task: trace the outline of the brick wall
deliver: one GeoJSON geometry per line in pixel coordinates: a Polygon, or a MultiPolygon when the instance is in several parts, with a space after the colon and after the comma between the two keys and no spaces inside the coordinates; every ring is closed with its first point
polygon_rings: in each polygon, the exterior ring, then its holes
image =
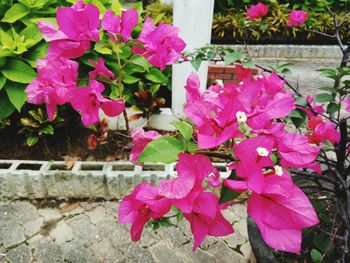
{"type": "MultiPolygon", "coordinates": [[[[226,66],[223,64],[219,63],[209,63],[208,72],[208,85],[216,83],[217,81],[221,81],[224,83],[238,83],[239,81],[235,78],[236,72],[235,65],[226,66]]],[[[253,69],[253,74],[257,74],[258,70],[257,69],[253,69]]]]}

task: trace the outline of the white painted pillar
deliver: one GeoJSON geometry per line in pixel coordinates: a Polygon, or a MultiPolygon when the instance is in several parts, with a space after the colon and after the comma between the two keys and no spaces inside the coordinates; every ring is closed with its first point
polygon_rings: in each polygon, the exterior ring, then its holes
{"type": "MultiPolygon", "coordinates": [[[[214,0],[173,0],[173,24],[180,29],[180,37],[187,43],[185,50],[188,51],[192,51],[196,48],[202,47],[210,43],[211,37],[212,24],[214,7],[214,0]]],[[[184,117],[183,108],[186,96],[184,87],[187,79],[191,72],[196,71],[189,62],[182,63],[173,65],[172,80],[172,110],[174,114],[180,117],[184,117]]],[[[201,66],[198,71],[201,83],[201,89],[205,91],[207,80],[208,62],[202,62],[201,66]]]]}

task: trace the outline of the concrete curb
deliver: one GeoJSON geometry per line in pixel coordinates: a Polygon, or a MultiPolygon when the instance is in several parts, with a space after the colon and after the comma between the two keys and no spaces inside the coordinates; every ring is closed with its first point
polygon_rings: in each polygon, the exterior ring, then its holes
{"type": "MultiPolygon", "coordinates": [[[[275,58],[298,59],[329,59],[336,60],[342,58],[342,53],[339,47],[335,45],[247,45],[248,50],[250,54],[253,58],[275,58]]],[[[246,52],[246,46],[242,45],[219,45],[221,46],[233,48],[237,51],[242,52],[246,52]]]]}
{"type": "MultiPolygon", "coordinates": [[[[176,173],[174,164],[167,164],[149,163],[142,166],[136,166],[131,163],[126,161],[110,162],[76,162],[70,170],[65,169],[65,163],[60,161],[54,161],[52,162],[39,161],[0,160],[0,199],[38,199],[53,198],[57,199],[78,198],[102,198],[107,200],[118,199],[131,192],[134,187],[143,180],[152,184],[158,184],[160,180],[174,176],[176,173]]],[[[225,163],[214,164],[221,173],[222,178],[228,176],[225,163]]]]}

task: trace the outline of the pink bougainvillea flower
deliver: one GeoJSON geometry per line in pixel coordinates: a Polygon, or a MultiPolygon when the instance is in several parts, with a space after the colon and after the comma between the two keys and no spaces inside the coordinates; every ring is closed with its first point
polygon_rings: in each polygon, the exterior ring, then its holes
{"type": "Polygon", "coordinates": [[[345,107],[345,110],[348,112],[350,112],[350,98],[345,98],[347,99],[344,99],[343,103],[345,107]]]}
{"type": "Polygon", "coordinates": [[[78,63],[65,58],[54,59],[46,58],[37,60],[37,65],[38,77],[28,85],[25,91],[27,94],[27,101],[30,103],[39,105],[45,102],[49,121],[53,120],[57,105],[63,105],[69,101],[69,90],[76,88],[76,83],[78,75],[78,63]]]}
{"type": "Polygon", "coordinates": [[[263,97],[260,98],[253,111],[247,121],[247,124],[254,129],[263,129],[270,124],[273,119],[282,118],[288,116],[295,106],[293,98],[291,94],[283,93],[280,92],[275,94],[272,99],[268,99],[263,97]]]}
{"type": "Polygon", "coordinates": [[[304,23],[308,18],[308,13],[304,11],[300,10],[292,10],[289,15],[289,21],[287,23],[288,26],[298,26],[304,23]]]}
{"type": "Polygon", "coordinates": [[[251,6],[247,11],[247,18],[251,20],[253,20],[266,16],[268,12],[269,8],[269,6],[264,4],[260,2],[258,4],[254,5],[251,6]]]}
{"type": "Polygon", "coordinates": [[[182,39],[178,37],[179,29],[176,27],[171,25],[160,23],[157,27],[153,25],[153,22],[151,18],[146,18],[142,30],[140,37],[136,40],[140,43],[143,44],[143,48],[135,47],[133,49],[133,53],[138,54],[145,56],[150,63],[154,66],[160,68],[161,70],[165,69],[166,65],[172,64],[176,61],[181,57],[181,53],[184,49],[186,45],[182,39]]]}
{"type": "Polygon", "coordinates": [[[270,166],[274,166],[274,165],[270,157],[275,141],[272,137],[268,136],[257,136],[259,137],[251,138],[247,139],[240,143],[238,145],[234,151],[234,153],[240,160],[239,164],[237,165],[236,170],[237,176],[242,178],[246,178],[249,187],[257,193],[261,193],[263,189],[264,181],[264,176],[261,168],[270,166]]]}
{"type": "MultiPolygon", "coordinates": [[[[319,220],[311,204],[306,196],[292,181],[286,170],[283,170],[283,174],[279,176],[275,174],[270,175],[265,177],[264,187],[264,191],[260,194],[254,192],[248,201],[248,213],[257,224],[264,239],[267,244],[274,249],[295,253],[299,253],[301,248],[302,229],[318,224],[319,220]]],[[[250,189],[245,181],[225,180],[224,184],[228,187],[236,191],[240,192],[250,189]]]]}
{"type": "Polygon", "coordinates": [[[188,78],[186,82],[185,88],[186,90],[186,99],[187,103],[191,103],[200,101],[201,99],[201,94],[199,89],[200,85],[200,81],[199,77],[196,73],[192,72],[188,78]]]}
{"type": "Polygon", "coordinates": [[[141,154],[148,143],[161,136],[158,132],[154,131],[150,131],[146,132],[142,129],[136,129],[131,132],[131,133],[133,145],[134,145],[131,151],[129,161],[137,165],[142,165],[142,163],[138,163],[137,160],[141,154]]]}
{"type": "Polygon", "coordinates": [[[109,70],[105,65],[104,60],[101,58],[99,58],[97,62],[94,61],[90,59],[89,62],[93,64],[95,68],[94,70],[89,72],[89,77],[94,79],[95,78],[98,76],[102,76],[114,79],[115,77],[114,73],[109,70]]]}
{"type": "Polygon", "coordinates": [[[78,41],[74,41],[69,39],[69,37],[65,35],[62,31],[56,29],[52,23],[46,22],[39,22],[38,25],[40,31],[44,37],[45,41],[50,42],[49,48],[48,49],[47,56],[51,58],[52,60],[58,57],[72,58],[76,58],[82,56],[90,47],[90,42],[86,40],[78,41]]]}
{"type": "Polygon", "coordinates": [[[59,7],[56,14],[56,19],[60,29],[70,40],[77,41],[89,40],[94,41],[100,41],[99,33],[100,21],[99,16],[100,14],[98,8],[94,5],[88,5],[81,1],[77,1],[79,2],[71,7],[59,7]]]}
{"type": "Polygon", "coordinates": [[[110,33],[116,34],[117,35],[121,35],[124,41],[128,41],[131,37],[131,33],[135,26],[137,26],[139,17],[136,9],[132,8],[134,9],[123,10],[122,12],[122,16],[115,16],[112,10],[107,10],[102,20],[102,28],[110,33]]]}
{"type": "Polygon", "coordinates": [[[82,87],[74,89],[71,89],[70,94],[71,97],[70,102],[73,108],[81,113],[82,122],[86,127],[100,121],[99,120],[99,109],[102,109],[104,113],[108,116],[113,117],[118,115],[124,111],[125,105],[123,100],[110,100],[102,96],[102,93],[105,87],[99,82],[91,79],[89,87],[82,87]]]}
{"type": "Polygon", "coordinates": [[[278,153],[281,157],[281,165],[288,167],[292,167],[297,168],[307,167],[307,165],[312,163],[317,157],[320,149],[320,147],[313,147],[309,144],[309,140],[306,136],[300,135],[293,133],[285,133],[280,139],[278,143],[278,153]]]}
{"type": "Polygon", "coordinates": [[[147,183],[141,183],[136,187],[132,193],[124,197],[121,202],[119,207],[118,214],[118,223],[131,223],[132,225],[130,231],[131,237],[133,241],[137,241],[140,239],[144,226],[148,220],[153,219],[159,218],[168,213],[171,207],[171,202],[167,199],[159,195],[157,188],[147,183]]]}
{"type": "Polygon", "coordinates": [[[193,155],[189,154],[181,153],[179,155],[179,161],[176,165],[176,169],[178,173],[178,177],[174,178],[175,179],[164,180],[160,182],[159,193],[164,196],[171,199],[181,199],[186,197],[194,187],[200,188],[205,177],[207,177],[212,186],[216,186],[219,178],[219,173],[213,166],[209,158],[204,155],[198,154],[193,155]]]}
{"type": "Polygon", "coordinates": [[[253,71],[249,68],[246,68],[244,67],[240,64],[235,64],[234,68],[235,72],[235,78],[240,81],[246,80],[247,79],[251,79],[253,75],[253,71]]]}
{"type": "Polygon", "coordinates": [[[222,216],[218,202],[218,198],[212,193],[208,192],[200,192],[196,197],[193,204],[193,208],[192,212],[188,214],[184,214],[185,218],[190,222],[191,228],[194,238],[194,243],[193,250],[196,250],[203,241],[207,235],[214,236],[225,236],[233,233],[233,228],[231,224],[222,216]]]}
{"type": "Polygon", "coordinates": [[[265,88],[267,93],[274,95],[279,92],[280,92],[284,89],[285,81],[280,78],[275,72],[272,72],[268,78],[263,75],[263,79],[265,88]]]}
{"type": "Polygon", "coordinates": [[[331,122],[324,122],[321,116],[315,116],[310,119],[308,123],[308,129],[312,131],[312,134],[308,135],[308,136],[310,143],[314,143],[318,144],[321,143],[326,140],[333,144],[338,143],[339,143],[340,139],[340,132],[335,129],[331,122]]]}

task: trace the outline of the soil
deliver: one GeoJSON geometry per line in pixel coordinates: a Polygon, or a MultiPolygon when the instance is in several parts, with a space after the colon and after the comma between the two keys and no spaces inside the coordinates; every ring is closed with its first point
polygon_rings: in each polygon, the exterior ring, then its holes
{"type": "Polygon", "coordinates": [[[93,131],[82,126],[77,126],[65,125],[62,127],[56,128],[54,135],[41,138],[38,143],[33,146],[29,147],[25,145],[26,135],[18,133],[18,128],[11,126],[0,130],[0,159],[38,160],[63,160],[67,162],[71,162],[79,160],[112,161],[123,159],[128,159],[131,146],[131,139],[127,136],[125,132],[109,131],[107,140],[103,144],[99,144],[95,150],[89,150],[87,139],[89,135],[93,134],[93,131]]]}

